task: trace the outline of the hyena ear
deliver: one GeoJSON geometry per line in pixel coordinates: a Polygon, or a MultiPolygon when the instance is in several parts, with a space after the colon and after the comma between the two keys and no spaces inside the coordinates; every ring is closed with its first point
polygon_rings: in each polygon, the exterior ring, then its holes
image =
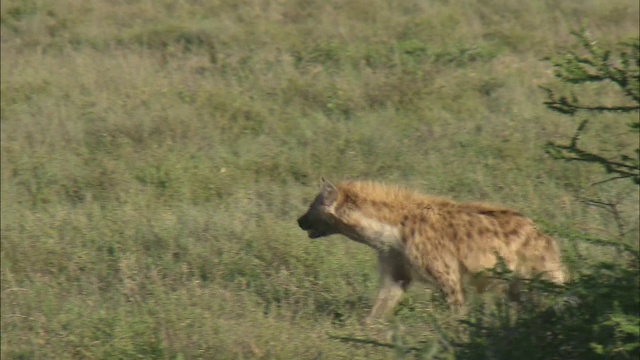
{"type": "Polygon", "coordinates": [[[322,180],[322,184],[321,195],[322,193],[323,202],[327,205],[331,205],[336,201],[338,192],[336,187],[328,181],[323,177],[322,180]]]}

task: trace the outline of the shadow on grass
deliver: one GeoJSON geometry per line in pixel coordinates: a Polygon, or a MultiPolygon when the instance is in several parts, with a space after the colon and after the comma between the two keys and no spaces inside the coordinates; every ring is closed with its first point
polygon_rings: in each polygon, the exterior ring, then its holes
{"type": "MultiPolygon", "coordinates": [[[[343,336],[329,335],[329,339],[337,340],[346,343],[361,345],[367,345],[379,347],[396,350],[400,350],[406,353],[417,352],[423,351],[424,347],[413,346],[411,347],[407,347],[397,344],[386,342],[381,342],[374,339],[366,339],[353,337],[343,336]]],[[[428,344],[424,341],[425,345],[428,344]]]]}

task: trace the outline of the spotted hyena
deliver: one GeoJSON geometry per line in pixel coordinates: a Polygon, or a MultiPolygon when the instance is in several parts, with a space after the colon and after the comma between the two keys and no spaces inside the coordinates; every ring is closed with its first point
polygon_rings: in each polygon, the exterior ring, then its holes
{"type": "Polygon", "coordinates": [[[457,203],[447,199],[427,196],[401,188],[371,182],[347,181],[333,185],[323,180],[322,189],[310,206],[307,212],[296,221],[312,240],[339,233],[355,241],[368,245],[377,251],[381,276],[382,287],[367,321],[381,318],[393,309],[414,279],[433,284],[442,291],[450,305],[457,308],[464,303],[463,282],[475,278],[474,274],[495,266],[498,260],[497,255],[502,257],[507,267],[522,277],[531,277],[539,274],[558,284],[564,283],[565,276],[557,244],[554,240],[538,231],[530,219],[515,211],[479,203],[457,203]]]}

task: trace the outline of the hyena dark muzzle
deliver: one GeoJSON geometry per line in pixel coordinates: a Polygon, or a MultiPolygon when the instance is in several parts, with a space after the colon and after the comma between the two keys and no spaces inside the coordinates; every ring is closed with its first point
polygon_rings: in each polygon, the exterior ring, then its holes
{"type": "Polygon", "coordinates": [[[304,215],[298,218],[297,222],[299,227],[303,230],[308,232],[312,229],[313,225],[309,218],[309,214],[305,213],[304,215]]]}
{"type": "Polygon", "coordinates": [[[318,196],[311,205],[306,213],[300,217],[297,221],[300,228],[308,233],[309,238],[314,239],[331,235],[337,233],[337,232],[332,223],[330,214],[327,214],[323,205],[323,200],[321,196],[318,196]]]}
{"type": "Polygon", "coordinates": [[[337,189],[332,185],[323,179],[323,184],[322,191],[316,197],[309,207],[308,211],[297,220],[299,226],[302,230],[307,231],[309,238],[314,239],[327,236],[338,233],[335,224],[335,217],[331,214],[330,207],[335,203],[337,195],[337,189]]]}
{"type": "Polygon", "coordinates": [[[300,228],[308,233],[309,238],[315,239],[333,234],[335,232],[331,230],[330,224],[329,224],[323,219],[318,217],[314,217],[310,212],[307,212],[297,220],[298,224],[300,228]]]}

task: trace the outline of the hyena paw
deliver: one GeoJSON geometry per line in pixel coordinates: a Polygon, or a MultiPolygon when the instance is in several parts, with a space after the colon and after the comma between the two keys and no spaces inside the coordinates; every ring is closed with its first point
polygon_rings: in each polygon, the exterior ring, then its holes
{"type": "Polygon", "coordinates": [[[367,317],[361,321],[361,326],[366,327],[372,328],[373,327],[379,327],[385,325],[386,322],[382,319],[376,317],[370,316],[367,317]]]}

